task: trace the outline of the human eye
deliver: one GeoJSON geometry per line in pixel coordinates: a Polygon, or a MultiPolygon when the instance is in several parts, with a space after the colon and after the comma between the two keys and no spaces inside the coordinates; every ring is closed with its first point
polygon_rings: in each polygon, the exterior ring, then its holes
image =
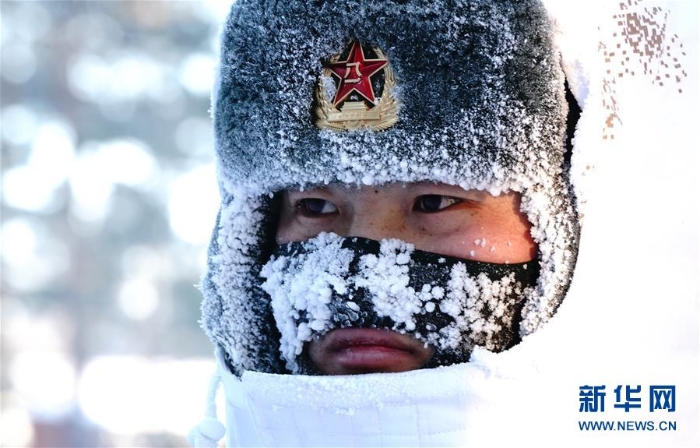
{"type": "Polygon", "coordinates": [[[303,198],[295,202],[295,207],[302,215],[310,217],[316,217],[318,216],[334,214],[338,212],[337,207],[332,202],[318,198],[303,198]]]}
{"type": "Polygon", "coordinates": [[[441,211],[451,206],[462,202],[462,200],[458,198],[449,196],[429,194],[431,195],[422,195],[416,198],[414,203],[413,210],[425,213],[433,213],[441,211]]]}

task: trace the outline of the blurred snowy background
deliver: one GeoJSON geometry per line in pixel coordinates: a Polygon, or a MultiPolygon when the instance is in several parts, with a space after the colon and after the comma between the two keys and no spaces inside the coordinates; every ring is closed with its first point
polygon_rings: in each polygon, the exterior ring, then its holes
{"type": "Polygon", "coordinates": [[[187,446],[184,435],[202,416],[208,379],[214,368],[211,345],[198,326],[200,294],[195,286],[204,270],[206,247],[218,204],[208,109],[216,52],[218,26],[228,8],[230,0],[168,1],[27,1],[1,0],[0,107],[2,187],[1,238],[1,319],[0,446],[9,447],[187,446]]]}

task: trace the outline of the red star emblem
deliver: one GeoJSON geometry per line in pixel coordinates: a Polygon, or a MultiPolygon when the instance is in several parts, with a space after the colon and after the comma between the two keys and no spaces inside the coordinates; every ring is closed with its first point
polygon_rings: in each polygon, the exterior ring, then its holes
{"type": "Polygon", "coordinates": [[[340,80],[333,103],[336,106],[350,95],[354,91],[373,104],[375,103],[375,97],[370,78],[380,70],[384,68],[388,62],[386,59],[366,59],[361,45],[357,41],[353,41],[351,45],[347,60],[334,62],[328,66],[332,73],[340,80]]]}

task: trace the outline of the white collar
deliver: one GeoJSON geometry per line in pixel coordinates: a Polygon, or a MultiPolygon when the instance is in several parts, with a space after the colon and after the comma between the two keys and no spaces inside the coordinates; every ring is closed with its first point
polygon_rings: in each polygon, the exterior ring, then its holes
{"type": "Polygon", "coordinates": [[[506,436],[510,438],[519,431],[516,414],[521,407],[511,405],[521,382],[494,375],[480,364],[472,363],[402,373],[341,376],[278,375],[247,371],[239,378],[229,373],[218,354],[220,375],[226,391],[226,406],[227,446],[441,446],[490,445],[506,436]]]}

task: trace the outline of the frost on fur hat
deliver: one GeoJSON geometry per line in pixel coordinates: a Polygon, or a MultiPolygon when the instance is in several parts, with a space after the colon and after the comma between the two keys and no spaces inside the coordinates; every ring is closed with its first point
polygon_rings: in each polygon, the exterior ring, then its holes
{"type": "Polygon", "coordinates": [[[235,371],[285,372],[279,352],[279,336],[272,317],[269,298],[261,289],[260,271],[273,246],[276,217],[273,196],[279,191],[327,184],[374,185],[395,182],[435,181],[497,194],[510,190],[522,193],[522,207],[532,225],[532,236],[538,244],[541,273],[536,290],[525,298],[520,331],[523,336],[535,331],[554,314],[569,285],[577,252],[578,226],[565,167],[566,102],[560,58],[553,46],[551,26],[540,1],[432,0],[390,0],[378,2],[357,0],[236,0],[223,30],[220,67],[212,101],[222,203],[210,248],[208,272],[203,281],[202,325],[214,343],[223,349],[235,371]]]}

